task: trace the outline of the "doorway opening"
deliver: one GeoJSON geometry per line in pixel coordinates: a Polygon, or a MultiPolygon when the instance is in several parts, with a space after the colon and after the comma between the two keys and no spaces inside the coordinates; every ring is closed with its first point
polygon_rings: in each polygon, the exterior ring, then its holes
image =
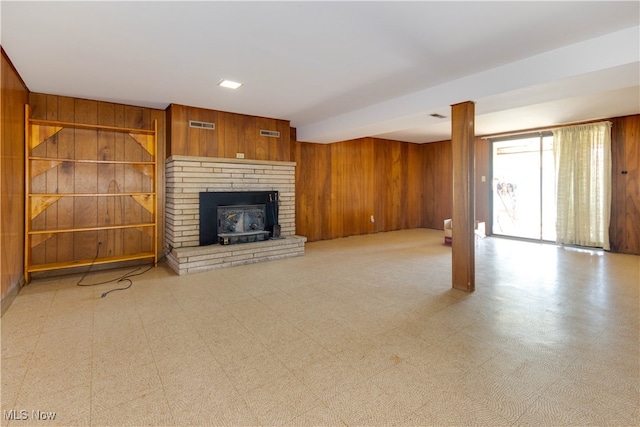
{"type": "Polygon", "coordinates": [[[492,232],[495,235],[552,242],[556,241],[556,202],[555,175],[553,151],[553,133],[546,132],[492,140],[492,232]]]}

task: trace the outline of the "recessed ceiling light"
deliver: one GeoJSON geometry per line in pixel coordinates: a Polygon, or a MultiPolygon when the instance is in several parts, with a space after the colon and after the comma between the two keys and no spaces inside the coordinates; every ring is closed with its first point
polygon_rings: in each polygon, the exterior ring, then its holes
{"type": "Polygon", "coordinates": [[[243,84],[229,80],[223,79],[218,84],[219,86],[232,89],[236,89],[240,87],[243,84]]]}

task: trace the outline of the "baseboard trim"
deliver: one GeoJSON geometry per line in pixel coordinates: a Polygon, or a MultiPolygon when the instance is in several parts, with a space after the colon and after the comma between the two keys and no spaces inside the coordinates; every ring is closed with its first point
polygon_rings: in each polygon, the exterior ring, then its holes
{"type": "Polygon", "coordinates": [[[24,276],[21,276],[20,280],[17,285],[10,289],[9,291],[1,301],[0,306],[0,317],[4,315],[17,296],[19,291],[25,284],[24,276]]]}

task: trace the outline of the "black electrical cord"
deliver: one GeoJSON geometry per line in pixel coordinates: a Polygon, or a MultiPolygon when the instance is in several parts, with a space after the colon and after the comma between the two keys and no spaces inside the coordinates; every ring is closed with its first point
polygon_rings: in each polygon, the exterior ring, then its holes
{"type": "Polygon", "coordinates": [[[96,253],[92,262],[87,270],[76,284],[78,286],[94,286],[106,284],[114,282],[119,283],[126,281],[130,283],[126,287],[115,288],[105,292],[101,296],[101,298],[106,297],[109,293],[120,290],[127,290],[132,286],[133,282],[130,278],[144,274],[164,259],[167,255],[165,252],[158,261],[153,263],[139,266],[119,277],[101,282],[84,284],[83,281],[92,269],[98,256],[100,246],[103,243],[99,241],[96,253]],[[137,271],[146,266],[147,268],[140,272],[137,271]]]}

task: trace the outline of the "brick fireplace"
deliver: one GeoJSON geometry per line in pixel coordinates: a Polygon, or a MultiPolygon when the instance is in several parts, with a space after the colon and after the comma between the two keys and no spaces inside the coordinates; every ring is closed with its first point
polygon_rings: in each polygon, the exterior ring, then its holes
{"type": "Polygon", "coordinates": [[[303,255],[306,238],[295,235],[295,162],[284,162],[184,156],[171,156],[166,161],[166,243],[171,249],[167,259],[169,266],[180,275],[233,266],[303,255]],[[199,201],[201,192],[240,192],[243,191],[277,191],[279,196],[279,219],[281,239],[277,239],[226,246],[217,244],[200,246],[200,232],[199,201]]]}

